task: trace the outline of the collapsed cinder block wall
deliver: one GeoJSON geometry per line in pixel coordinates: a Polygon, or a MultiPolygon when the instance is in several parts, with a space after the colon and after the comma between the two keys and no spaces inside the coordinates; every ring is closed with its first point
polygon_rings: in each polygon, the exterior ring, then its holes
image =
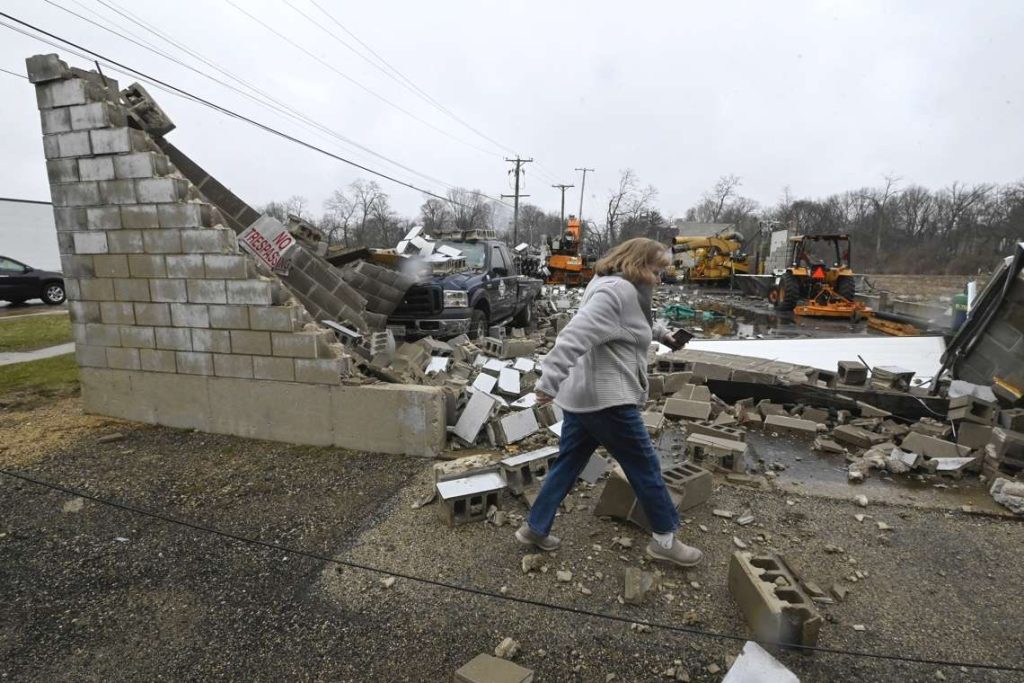
{"type": "Polygon", "coordinates": [[[428,387],[345,386],[342,381],[352,370],[351,361],[330,331],[315,324],[304,307],[292,300],[278,279],[259,274],[252,259],[239,250],[234,230],[219,224],[220,212],[213,209],[145,132],[130,126],[128,112],[115,82],[96,73],[70,68],[52,54],[27,59],[29,80],[36,85],[45,154],[86,411],[152,423],[300,443],[339,446],[386,452],[432,455],[445,447],[444,401],[439,390],[428,387]]]}

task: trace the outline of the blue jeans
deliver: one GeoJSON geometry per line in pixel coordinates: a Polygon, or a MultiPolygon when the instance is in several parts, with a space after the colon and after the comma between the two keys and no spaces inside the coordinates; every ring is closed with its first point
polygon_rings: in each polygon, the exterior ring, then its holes
{"type": "Polygon", "coordinates": [[[651,524],[652,530],[657,533],[675,532],[679,523],[678,514],[668,492],[661,473],[660,461],[655,451],[646,427],[636,406],[624,405],[589,413],[571,413],[565,410],[560,442],[560,453],[544,480],[536,501],[530,511],[527,522],[532,531],[544,536],[549,534],[558,507],[571,490],[597,447],[602,445],[621,466],[651,524]]]}

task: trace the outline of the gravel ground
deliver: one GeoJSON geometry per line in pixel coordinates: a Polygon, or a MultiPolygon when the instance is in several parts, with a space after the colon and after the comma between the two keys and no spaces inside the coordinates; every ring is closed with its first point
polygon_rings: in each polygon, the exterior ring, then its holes
{"type": "MultiPolygon", "coordinates": [[[[35,476],[260,539],[452,583],[624,617],[746,635],[748,631],[726,588],[726,567],[737,537],[755,549],[780,551],[810,579],[826,589],[839,580],[852,589],[845,603],[820,607],[826,618],[819,645],[876,652],[1023,665],[1024,625],[1018,594],[1024,575],[1019,555],[1024,529],[1016,520],[880,504],[861,509],[848,502],[774,491],[753,491],[719,483],[710,504],[689,511],[682,537],[707,551],[706,563],[691,572],[663,567],[662,585],[640,607],[620,604],[622,573],[627,566],[655,569],[643,560],[644,535],[634,528],[595,518],[590,511],[601,487],[578,490],[555,525],[566,546],[547,560],[548,571],[524,574],[512,533],[525,505],[508,498],[509,525],[475,524],[449,530],[433,506],[411,509],[431,480],[429,463],[418,459],[289,446],[81,417],[71,399],[49,411],[7,414],[0,424],[4,443],[25,443],[24,428],[54,443],[22,458],[20,448],[0,454],[0,460],[35,476]],[[752,513],[756,522],[744,527],[712,515],[713,508],[752,513]],[[101,444],[98,438],[117,430],[125,439],[101,444]],[[632,538],[632,548],[612,547],[613,537],[632,538]],[[555,579],[558,569],[574,573],[568,584],[555,579]],[[854,584],[847,578],[858,570],[868,575],[854,584]]],[[[536,671],[538,681],[664,681],[666,669],[685,670],[693,681],[717,681],[743,644],[656,629],[644,634],[620,623],[441,589],[403,579],[386,588],[380,576],[211,536],[0,477],[0,654],[0,676],[8,680],[244,680],[446,681],[454,669],[509,635],[523,646],[515,661],[536,671]]],[[[939,668],[823,654],[808,656],[783,652],[777,655],[805,681],[935,681],[939,668]]],[[[949,681],[1012,681],[1020,676],[944,667],[940,672],[949,681]]]]}

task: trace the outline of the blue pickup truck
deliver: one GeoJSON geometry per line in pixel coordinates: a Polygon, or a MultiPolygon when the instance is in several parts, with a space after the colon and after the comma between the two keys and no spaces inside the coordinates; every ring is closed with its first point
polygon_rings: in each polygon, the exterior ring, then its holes
{"type": "Polygon", "coordinates": [[[488,327],[510,322],[517,327],[526,327],[531,321],[533,302],[541,292],[542,280],[520,275],[508,247],[499,240],[444,240],[437,240],[435,247],[447,246],[461,251],[466,263],[466,269],[456,273],[433,275],[410,288],[402,302],[388,320],[389,325],[405,327],[407,339],[430,335],[441,340],[467,333],[472,339],[487,335],[488,327]]]}

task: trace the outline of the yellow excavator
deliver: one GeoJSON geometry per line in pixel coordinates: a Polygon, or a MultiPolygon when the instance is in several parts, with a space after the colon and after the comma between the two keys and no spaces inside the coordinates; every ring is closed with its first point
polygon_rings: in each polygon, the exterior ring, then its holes
{"type": "Polygon", "coordinates": [[[743,237],[738,231],[728,230],[709,236],[678,236],[674,238],[672,248],[674,255],[688,254],[694,262],[688,268],[682,264],[682,259],[676,259],[675,268],[677,276],[682,275],[685,281],[705,284],[728,283],[734,274],[749,274],[751,270],[746,254],[742,252],[743,244],[743,237]]]}

